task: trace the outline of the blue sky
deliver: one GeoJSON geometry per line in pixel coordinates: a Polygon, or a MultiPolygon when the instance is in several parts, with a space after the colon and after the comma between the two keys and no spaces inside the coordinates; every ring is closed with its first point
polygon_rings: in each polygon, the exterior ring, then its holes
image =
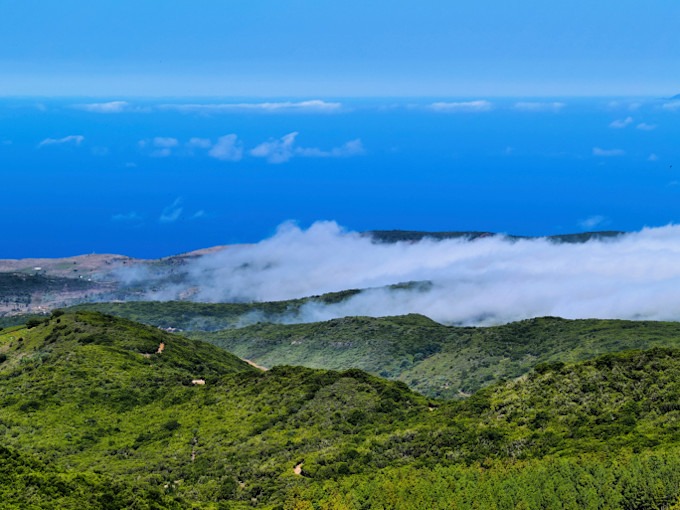
{"type": "Polygon", "coordinates": [[[307,0],[269,1],[149,1],[1,0],[0,5],[0,95],[155,96],[325,96],[474,96],[663,95],[680,88],[680,47],[677,36],[680,3],[673,1],[606,0],[561,2],[480,0],[475,2],[378,0],[374,1],[311,2],[307,0]]]}
{"type": "Polygon", "coordinates": [[[538,235],[601,229],[632,230],[678,222],[680,101],[669,98],[680,92],[680,59],[677,29],[680,7],[677,1],[520,2],[288,1],[176,2],[0,0],[0,258],[70,255],[95,251],[157,257],[219,244],[257,241],[274,233],[278,224],[291,219],[306,227],[317,220],[333,220],[350,229],[479,230],[538,235]]]}

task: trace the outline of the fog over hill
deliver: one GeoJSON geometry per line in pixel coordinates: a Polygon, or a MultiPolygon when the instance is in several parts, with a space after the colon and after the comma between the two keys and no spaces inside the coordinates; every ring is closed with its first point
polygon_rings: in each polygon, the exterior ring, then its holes
{"type": "MultiPolygon", "coordinates": [[[[277,301],[350,289],[369,289],[337,303],[329,304],[311,302],[303,307],[294,321],[316,321],[352,315],[375,316],[420,313],[442,323],[485,324],[503,323],[531,317],[551,315],[569,318],[611,318],[677,320],[680,316],[680,267],[677,262],[680,251],[680,227],[672,225],[625,234],[615,233],[591,237],[583,242],[556,242],[548,238],[518,238],[500,235],[478,236],[474,241],[465,236],[439,240],[426,237],[416,241],[379,242],[367,235],[346,230],[334,222],[317,222],[305,230],[292,223],[283,224],[272,237],[255,244],[236,246],[187,261],[181,268],[182,276],[147,289],[144,297],[157,300],[186,299],[209,302],[277,301]],[[430,282],[426,285],[385,288],[402,282],[430,282]]],[[[133,286],[155,278],[148,267],[119,269],[117,276],[133,286]]]]}

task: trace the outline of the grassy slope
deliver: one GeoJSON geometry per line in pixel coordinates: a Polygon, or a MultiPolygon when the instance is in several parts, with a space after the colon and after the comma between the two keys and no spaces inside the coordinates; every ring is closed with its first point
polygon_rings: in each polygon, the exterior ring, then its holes
{"type": "Polygon", "coordinates": [[[264,366],[271,366],[282,363],[337,370],[355,367],[383,377],[404,381],[412,388],[429,396],[450,399],[459,398],[501,379],[512,379],[526,373],[539,363],[556,361],[573,362],[592,358],[601,354],[629,349],[646,349],[657,346],[680,347],[680,323],[643,321],[603,320],[567,320],[549,317],[532,319],[493,327],[447,327],[420,315],[376,318],[350,317],[318,323],[288,325],[258,324],[238,329],[215,332],[186,332],[189,336],[205,340],[264,366]]]}
{"type": "Polygon", "coordinates": [[[0,335],[0,353],[7,357],[0,366],[0,436],[7,448],[37,457],[67,473],[99,471],[114,477],[114,483],[134,484],[147,498],[157,494],[186,508],[227,508],[226,501],[245,506],[300,508],[326,500],[337,508],[443,508],[456,499],[464,509],[474,505],[473,494],[509,509],[524,500],[527,508],[561,508],[531,501],[536,494],[574,494],[592,482],[592,501],[624,500],[623,508],[666,508],[680,493],[680,437],[680,351],[668,349],[613,354],[573,365],[544,365],[520,380],[488,387],[463,402],[429,401],[409,391],[403,383],[381,380],[358,370],[336,372],[284,366],[261,373],[217,348],[109,316],[82,312],[60,316],[29,330],[17,329],[0,335]],[[207,385],[191,385],[193,377],[205,378],[207,385]],[[293,475],[293,467],[303,462],[302,476],[293,475]],[[162,354],[141,355],[155,352],[160,341],[166,345],[162,354]],[[546,479],[561,482],[546,488],[546,479]],[[380,498],[393,496],[392,505],[380,498]]]}

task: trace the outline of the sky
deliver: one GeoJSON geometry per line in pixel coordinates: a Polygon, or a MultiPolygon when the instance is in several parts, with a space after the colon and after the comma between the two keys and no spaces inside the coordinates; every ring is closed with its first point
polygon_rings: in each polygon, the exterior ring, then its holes
{"type": "Polygon", "coordinates": [[[294,1],[173,2],[0,0],[0,258],[51,257],[96,252],[158,257],[221,244],[252,243],[272,236],[281,223],[296,221],[303,229],[320,220],[335,221],[347,229],[478,230],[524,235],[548,235],[600,229],[632,230],[678,223],[680,104],[680,66],[675,21],[680,18],[679,2],[449,2],[313,2],[294,1]]]}
{"type": "Polygon", "coordinates": [[[562,2],[482,0],[473,2],[384,0],[331,2],[302,0],[166,1],[101,0],[96,2],[27,0],[0,0],[0,94],[55,96],[257,96],[261,97],[352,96],[472,96],[663,95],[677,91],[680,74],[680,48],[677,37],[680,4],[674,0],[611,0],[562,2]]]}

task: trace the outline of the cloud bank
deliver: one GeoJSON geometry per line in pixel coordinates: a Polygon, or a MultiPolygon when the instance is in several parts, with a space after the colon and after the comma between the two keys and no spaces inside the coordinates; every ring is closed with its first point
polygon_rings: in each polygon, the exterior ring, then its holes
{"type": "Polygon", "coordinates": [[[369,289],[345,301],[331,305],[308,304],[303,307],[302,321],[313,321],[353,315],[376,316],[421,313],[443,323],[474,324],[496,324],[533,317],[550,315],[568,318],[604,318],[680,320],[680,226],[649,228],[608,240],[592,240],[579,244],[559,244],[543,239],[513,241],[501,236],[480,238],[472,242],[464,239],[380,244],[358,233],[346,231],[333,222],[318,222],[305,231],[290,223],[281,226],[273,237],[251,245],[235,245],[216,253],[199,258],[187,265],[187,283],[148,294],[152,299],[175,299],[187,289],[197,286],[199,291],[191,298],[198,301],[223,302],[283,300],[354,288],[369,289]],[[408,281],[432,282],[412,289],[391,290],[385,286],[408,281]]]}

